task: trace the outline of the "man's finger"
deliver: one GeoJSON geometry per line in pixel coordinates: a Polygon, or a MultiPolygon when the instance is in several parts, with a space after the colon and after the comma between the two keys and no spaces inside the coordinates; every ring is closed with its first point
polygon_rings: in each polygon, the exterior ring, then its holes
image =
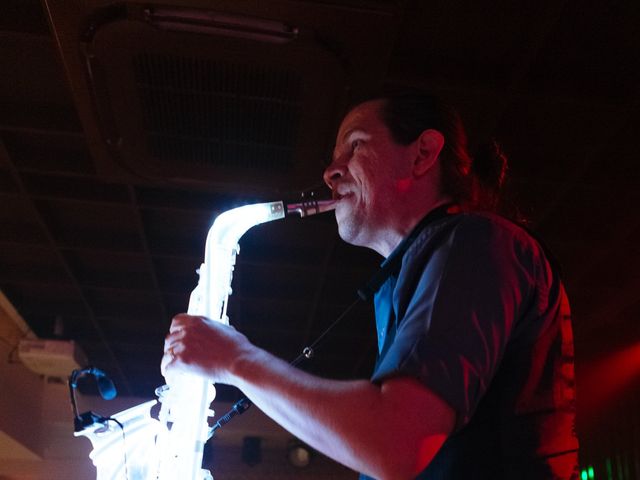
{"type": "Polygon", "coordinates": [[[193,322],[197,317],[190,315],[186,313],[182,313],[173,317],[171,325],[169,329],[170,333],[181,330],[183,328],[187,325],[193,322]]]}

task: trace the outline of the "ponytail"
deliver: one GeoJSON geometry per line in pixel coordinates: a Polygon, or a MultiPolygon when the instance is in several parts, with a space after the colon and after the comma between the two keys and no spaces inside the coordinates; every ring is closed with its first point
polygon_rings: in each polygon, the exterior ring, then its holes
{"type": "Polygon", "coordinates": [[[507,173],[507,158],[500,146],[494,139],[490,142],[479,146],[471,164],[472,186],[472,204],[486,210],[498,210],[500,206],[501,196],[506,179],[507,173]]]}

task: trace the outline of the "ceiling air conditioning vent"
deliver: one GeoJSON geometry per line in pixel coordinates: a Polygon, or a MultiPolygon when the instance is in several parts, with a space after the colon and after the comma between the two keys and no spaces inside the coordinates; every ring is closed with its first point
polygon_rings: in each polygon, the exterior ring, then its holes
{"type": "Polygon", "coordinates": [[[294,71],[194,58],[149,54],[141,54],[132,59],[138,95],[141,100],[146,140],[152,157],[166,164],[184,165],[189,164],[196,168],[235,168],[246,172],[257,171],[285,174],[293,168],[295,143],[301,118],[301,76],[294,71]]]}
{"type": "Polygon", "coordinates": [[[161,4],[91,0],[79,2],[45,2],[98,175],[115,181],[189,184],[232,191],[242,188],[267,191],[296,189],[316,184],[331,153],[336,126],[353,89],[360,93],[374,88],[382,82],[398,19],[397,2],[378,2],[350,4],[280,0],[265,2],[239,2],[183,0],[161,4]],[[353,34],[354,25],[358,26],[358,35],[353,34]]]}

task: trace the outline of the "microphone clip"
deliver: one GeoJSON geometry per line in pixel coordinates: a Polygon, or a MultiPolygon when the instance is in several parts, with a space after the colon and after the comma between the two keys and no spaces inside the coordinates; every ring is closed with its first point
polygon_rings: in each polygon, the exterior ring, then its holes
{"type": "Polygon", "coordinates": [[[95,425],[99,425],[106,426],[106,424],[111,418],[101,416],[91,411],[87,411],[74,417],[74,432],[80,432],[86,429],[95,425]]]}

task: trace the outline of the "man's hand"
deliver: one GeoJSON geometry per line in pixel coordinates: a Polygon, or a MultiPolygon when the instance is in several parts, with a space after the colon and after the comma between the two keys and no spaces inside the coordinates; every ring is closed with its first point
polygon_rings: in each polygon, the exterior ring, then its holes
{"type": "Polygon", "coordinates": [[[174,372],[187,372],[204,377],[214,382],[225,383],[231,383],[230,372],[234,363],[243,352],[252,347],[246,338],[232,327],[211,320],[205,317],[180,314],[174,317],[164,344],[164,354],[161,364],[161,371],[165,377],[169,376],[174,372]]]}

